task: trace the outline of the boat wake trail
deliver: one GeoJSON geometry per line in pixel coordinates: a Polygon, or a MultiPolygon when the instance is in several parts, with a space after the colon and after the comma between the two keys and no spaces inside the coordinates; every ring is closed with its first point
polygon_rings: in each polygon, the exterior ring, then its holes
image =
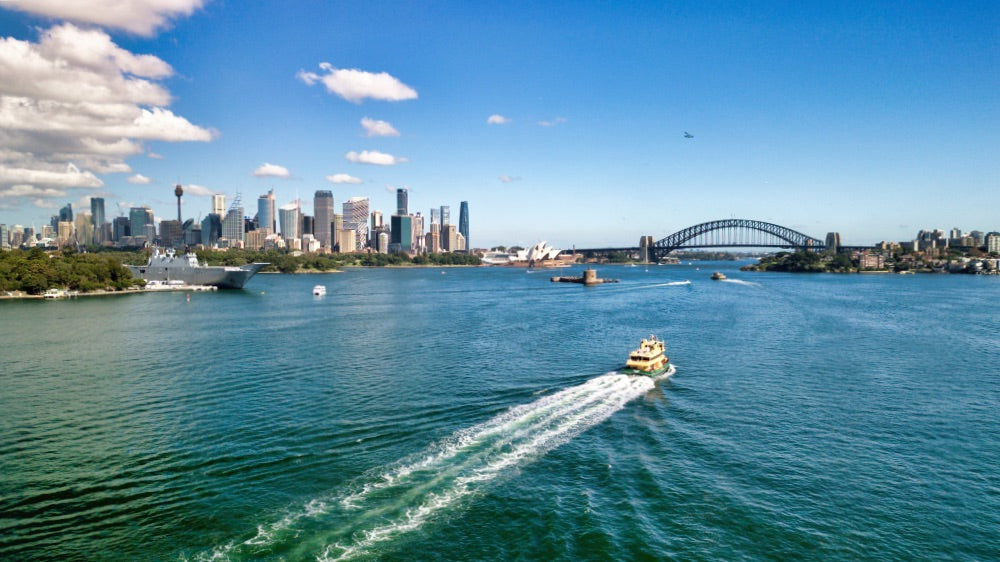
{"type": "Polygon", "coordinates": [[[722,282],[729,283],[757,287],[761,287],[760,283],[753,282],[736,279],[726,279],[722,282]]]}
{"type": "Polygon", "coordinates": [[[314,499],[271,524],[259,527],[257,535],[241,543],[231,543],[217,548],[204,558],[213,559],[278,556],[291,559],[314,557],[319,560],[340,560],[377,554],[379,547],[401,534],[418,529],[443,510],[456,507],[497,481],[611,416],[626,404],[654,387],[654,382],[647,377],[607,374],[507,411],[481,424],[462,430],[416,454],[380,469],[326,498],[314,499]]]}

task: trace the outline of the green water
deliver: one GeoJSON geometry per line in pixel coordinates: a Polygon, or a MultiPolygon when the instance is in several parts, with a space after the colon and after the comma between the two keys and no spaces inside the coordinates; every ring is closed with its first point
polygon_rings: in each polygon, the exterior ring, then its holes
{"type": "Polygon", "coordinates": [[[259,275],[242,291],[149,294],[49,302],[0,302],[0,559],[486,559],[845,559],[1000,559],[1000,278],[968,276],[807,276],[739,273],[733,263],[646,267],[604,267],[599,274],[622,282],[591,288],[549,282],[550,273],[498,268],[355,270],[333,275],[259,275]],[[660,383],[613,374],[639,340],[651,332],[665,339],[677,375],[660,383]],[[327,285],[327,297],[310,295],[316,283],[327,285]],[[725,271],[728,282],[709,281],[713,270],[725,271]]]}

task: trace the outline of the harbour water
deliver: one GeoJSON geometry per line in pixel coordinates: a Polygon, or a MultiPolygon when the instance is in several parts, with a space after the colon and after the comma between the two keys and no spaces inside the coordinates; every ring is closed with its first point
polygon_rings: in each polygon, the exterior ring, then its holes
{"type": "Polygon", "coordinates": [[[696,263],[692,265],[598,268],[619,284],[590,287],[549,282],[552,272],[497,268],[358,269],[331,275],[258,275],[242,291],[144,294],[52,302],[0,301],[0,559],[334,560],[825,559],[1000,559],[1000,278],[956,275],[804,275],[738,272],[736,263],[696,263]],[[658,383],[613,374],[640,339],[652,333],[664,339],[677,374],[658,383]],[[316,283],[327,285],[326,297],[311,296],[316,283]],[[727,274],[728,281],[709,281],[715,269],[727,274]]]}

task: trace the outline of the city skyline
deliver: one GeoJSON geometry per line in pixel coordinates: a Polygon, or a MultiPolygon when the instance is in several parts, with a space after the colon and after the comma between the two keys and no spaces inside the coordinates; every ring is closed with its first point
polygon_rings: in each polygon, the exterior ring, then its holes
{"type": "Polygon", "coordinates": [[[254,198],[273,189],[279,206],[297,199],[312,216],[312,193],[329,189],[337,202],[361,196],[389,216],[399,188],[426,203],[470,201],[475,208],[475,246],[529,245],[541,239],[564,247],[633,245],[643,234],[659,238],[699,222],[740,216],[772,222],[815,236],[838,231],[846,245],[905,239],[926,228],[996,231],[1000,193],[998,76],[1000,8],[990,3],[943,4],[931,2],[875,7],[820,3],[797,7],[767,3],[758,7],[634,4],[627,9],[594,3],[412,6],[387,3],[348,9],[331,5],[301,7],[269,2],[237,7],[214,1],[184,0],[168,10],[140,0],[127,1],[114,10],[95,0],[80,10],[49,2],[0,2],[0,223],[39,227],[68,202],[82,212],[92,197],[105,199],[107,222],[145,203],[162,219],[176,215],[173,185],[183,185],[183,218],[205,217],[213,194],[243,195],[245,214],[253,217],[254,198]]]}

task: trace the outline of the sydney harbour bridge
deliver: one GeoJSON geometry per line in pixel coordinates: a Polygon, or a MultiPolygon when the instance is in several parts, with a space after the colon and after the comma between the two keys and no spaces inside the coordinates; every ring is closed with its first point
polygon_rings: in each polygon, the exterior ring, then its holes
{"type": "Polygon", "coordinates": [[[652,236],[642,237],[639,247],[619,248],[600,248],[574,249],[578,253],[637,252],[641,255],[647,255],[649,261],[659,261],[673,251],[680,249],[715,248],[779,248],[824,251],[830,244],[832,250],[840,251],[856,248],[840,246],[839,241],[839,234],[829,233],[824,241],[783,226],[751,219],[725,219],[702,223],[682,229],[664,238],[654,241],[652,236]]]}

